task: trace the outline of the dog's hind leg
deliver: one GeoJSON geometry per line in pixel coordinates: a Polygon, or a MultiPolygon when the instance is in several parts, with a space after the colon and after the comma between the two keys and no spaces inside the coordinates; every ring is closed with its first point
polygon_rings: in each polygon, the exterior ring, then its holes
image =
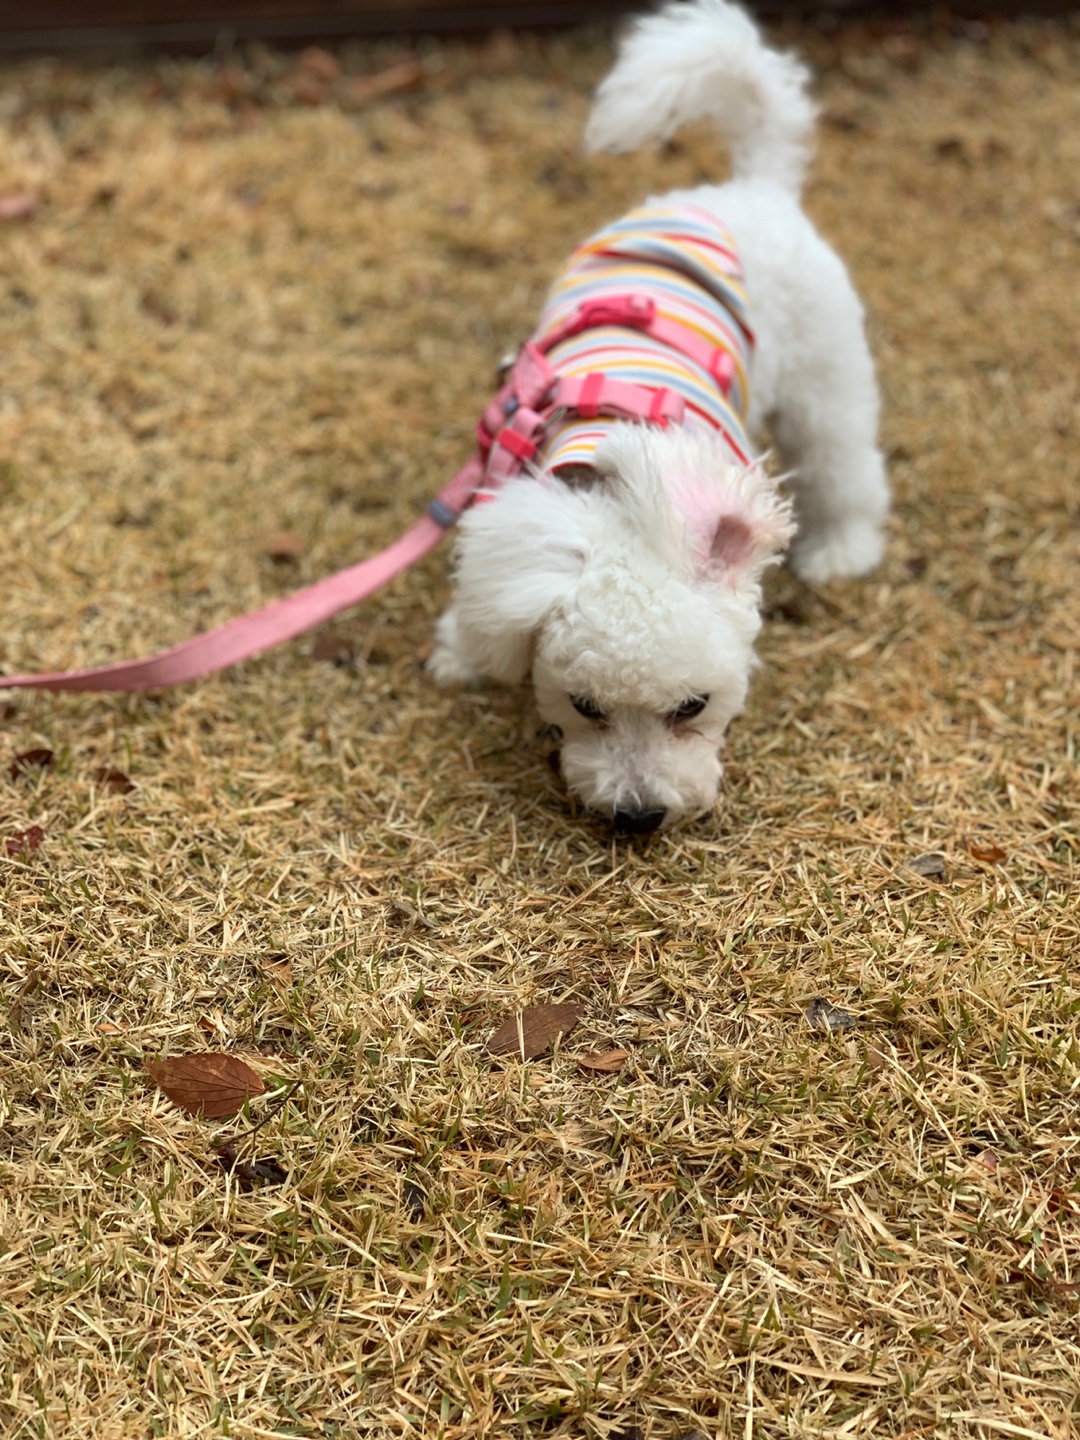
{"type": "Polygon", "coordinates": [[[862,308],[839,261],[829,252],[831,262],[816,279],[831,282],[794,307],[795,331],[784,345],[768,425],[791,477],[798,529],[791,550],[791,565],[800,577],[813,582],[868,573],[881,561],[889,496],[885,465],[877,443],[879,401],[873,362],[864,330],[862,308]]]}

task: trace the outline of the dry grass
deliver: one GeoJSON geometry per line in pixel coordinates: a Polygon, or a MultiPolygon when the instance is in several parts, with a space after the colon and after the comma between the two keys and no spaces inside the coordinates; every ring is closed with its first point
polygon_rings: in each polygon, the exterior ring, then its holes
{"type": "MultiPolygon", "coordinates": [[[[1080,1432],[1077,787],[1080,49],[1067,30],[1013,26],[979,39],[795,35],[818,62],[825,121],[809,206],[854,267],[880,359],[897,502],[888,562],[872,582],[815,593],[779,576],[751,709],[734,731],[723,803],[706,823],[626,848],[568,810],[522,695],[437,693],[416,664],[446,586],[441,555],[341,624],[359,659],[336,669],[299,643],[210,682],[151,699],[19,697],[4,718],[3,836],[40,825],[42,848],[4,859],[0,1136],[0,1422],[4,1437],[267,1436],[673,1436],[696,1425],[712,1436],[1073,1436],[1080,1432]],[[244,1128],[185,1119],[152,1088],[141,1059],[206,1046],[254,1055],[269,1085],[303,1082],[257,1137],[289,1170],[288,1183],[243,1191],[214,1163],[213,1146],[244,1128]],[[504,1009],[545,1000],[584,1002],[585,1018],[553,1059],[495,1064],[482,1045],[504,1009]],[[583,1073],[573,1055],[615,1044],[631,1056],[618,1076],[583,1073]],[[859,1027],[827,1034],[804,1015],[818,995],[859,1017],[859,1027]],[[6,757],[38,745],[57,751],[52,768],[6,780],[6,757]],[[126,770],[138,789],[119,795],[92,779],[100,765],[126,770]],[[940,849],[947,873],[922,879],[905,861],[940,849]]],[[[463,457],[499,352],[527,331],[549,273],[574,239],[651,188],[716,172],[716,147],[702,134],[663,156],[584,162],[575,145],[605,43],[589,36],[444,52],[442,72],[418,92],[359,109],[242,100],[207,67],[164,61],[103,70],[40,62],[4,72],[0,190],[40,196],[35,216],[0,227],[0,536],[7,668],[93,662],[173,641],[386,543],[463,457]],[[264,538],[285,528],[306,537],[307,555],[290,567],[266,558],[264,538]]]]}

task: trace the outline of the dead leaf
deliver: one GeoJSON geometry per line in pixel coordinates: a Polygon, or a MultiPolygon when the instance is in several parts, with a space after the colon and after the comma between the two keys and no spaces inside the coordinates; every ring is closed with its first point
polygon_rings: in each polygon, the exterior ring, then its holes
{"type": "Polygon", "coordinates": [[[22,1029],[23,1011],[25,1002],[33,995],[40,986],[42,973],[40,967],[34,966],[29,971],[8,1010],[8,1025],[12,1033],[17,1033],[22,1029]]]}
{"type": "Polygon", "coordinates": [[[1080,1283],[1074,1282],[1063,1282],[1050,1277],[1039,1276],[1029,1271],[1017,1269],[1011,1269],[1007,1272],[1010,1282],[1017,1283],[1026,1283],[1065,1294],[1071,1294],[1080,1293],[1080,1283]]]}
{"type": "Polygon", "coordinates": [[[593,1052],[577,1057],[577,1062],[582,1068],[596,1072],[609,1074],[620,1072],[628,1058],[628,1051],[617,1049],[605,1052],[593,1052]]]}
{"type": "Polygon", "coordinates": [[[12,779],[17,779],[20,775],[35,769],[44,769],[51,765],[54,758],[53,750],[42,747],[22,752],[13,759],[9,768],[9,772],[12,779]]]}
{"type": "Polygon", "coordinates": [[[106,767],[98,767],[93,773],[93,780],[110,794],[127,794],[135,790],[136,786],[124,772],[106,767]]]}
{"type": "Polygon", "coordinates": [[[28,852],[37,851],[40,847],[44,838],[45,831],[38,825],[34,825],[25,830],[18,831],[6,840],[6,848],[9,856],[15,857],[28,852]]]}
{"type": "Polygon", "coordinates": [[[294,72],[288,81],[288,89],[293,101],[300,105],[314,107],[324,104],[330,95],[330,89],[316,76],[302,72],[294,72]]]}
{"type": "Polygon", "coordinates": [[[312,657],[318,660],[329,662],[340,667],[352,663],[356,658],[356,649],[352,640],[332,629],[326,629],[317,634],[312,647],[312,657]]]}
{"type": "Polygon", "coordinates": [[[341,88],[342,100],[357,105],[366,104],[378,99],[415,88],[423,82],[424,72],[422,65],[415,57],[409,57],[386,67],[380,71],[365,75],[351,77],[344,81],[341,88]]]}
{"type": "Polygon", "coordinates": [[[970,159],[967,146],[961,137],[953,135],[940,138],[935,142],[934,151],[939,158],[948,159],[958,159],[970,164],[970,159]]]}
{"type": "Polygon", "coordinates": [[[980,846],[969,840],[968,849],[973,859],[979,862],[996,864],[1007,859],[1006,852],[994,842],[990,842],[988,846],[980,846]]]}
{"type": "Polygon", "coordinates": [[[816,997],[806,1009],[806,1019],[811,1026],[833,1032],[856,1028],[859,1023],[858,1019],[849,1012],[833,1005],[822,997],[816,997]]]}
{"type": "Polygon", "coordinates": [[[258,82],[252,74],[236,64],[223,64],[212,79],[212,97],[228,104],[234,104],[239,101],[246,100],[250,102],[250,98],[258,86],[258,82]]]}
{"type": "Polygon", "coordinates": [[[177,323],[178,316],[173,306],[155,290],[146,290],[140,298],[140,308],[148,315],[167,328],[177,323]]]}
{"type": "Polygon", "coordinates": [[[512,30],[504,26],[500,26],[493,31],[477,55],[482,70],[488,73],[498,73],[516,70],[520,62],[520,52],[518,40],[512,30]]]}
{"type": "Polygon", "coordinates": [[[287,1178],[287,1173],[275,1157],[267,1156],[248,1162],[239,1160],[236,1146],[229,1144],[225,1144],[217,1148],[216,1152],[219,1164],[227,1171],[234,1174],[246,1187],[258,1183],[283,1184],[287,1178]]]}
{"type": "Polygon", "coordinates": [[[96,1026],[97,1033],[110,1035],[113,1034],[122,1034],[127,1030],[128,1026],[109,1022],[104,1022],[96,1026]]]}
{"type": "Polygon", "coordinates": [[[222,1052],[198,1052],[154,1062],[144,1061],[144,1067],[173,1104],[190,1114],[210,1119],[229,1116],[239,1112],[249,1098],[265,1093],[265,1084],[251,1067],[234,1055],[222,1052]]]}
{"type": "Polygon", "coordinates": [[[331,52],[319,46],[309,46],[300,52],[295,63],[295,69],[305,72],[328,85],[335,83],[342,75],[342,65],[339,59],[331,52]]]}
{"type": "Polygon", "coordinates": [[[293,976],[290,963],[284,958],[272,958],[268,957],[260,962],[261,967],[274,984],[282,988],[290,988],[293,984],[293,976]]]}
{"type": "Polygon", "coordinates": [[[885,1050],[879,1047],[871,1045],[867,1048],[866,1059],[866,1065],[869,1070],[875,1072],[888,1068],[891,1062],[891,1058],[885,1050]]]}
{"type": "Polygon", "coordinates": [[[14,192],[0,197],[0,222],[14,221],[29,218],[36,212],[39,202],[35,196],[27,192],[14,192]]]}
{"type": "Polygon", "coordinates": [[[263,548],[266,555],[276,562],[296,562],[306,553],[306,543],[303,538],[294,532],[283,531],[270,536],[263,548]]]}
{"type": "Polygon", "coordinates": [[[584,1007],[577,1004],[548,1004],[525,1008],[508,1016],[489,1039],[487,1049],[490,1054],[515,1054],[522,1059],[531,1059],[543,1054],[556,1040],[570,1033],[577,1023],[584,1007]]]}
{"type": "Polygon", "coordinates": [[[987,1149],[978,1153],[975,1157],[975,1163],[981,1166],[991,1173],[996,1173],[1000,1164],[998,1156],[991,1150],[987,1149]]]}
{"type": "Polygon", "coordinates": [[[936,878],[943,877],[946,873],[946,864],[945,855],[941,852],[928,852],[911,859],[907,863],[907,868],[926,878],[936,878]]]}

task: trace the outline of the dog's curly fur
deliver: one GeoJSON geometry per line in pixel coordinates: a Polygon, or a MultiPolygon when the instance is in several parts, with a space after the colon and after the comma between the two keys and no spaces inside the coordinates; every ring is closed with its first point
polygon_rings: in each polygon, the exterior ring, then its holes
{"type": "Polygon", "coordinates": [[[740,467],[713,433],[632,425],[616,427],[598,456],[598,483],[578,489],[552,476],[522,475],[462,519],[453,603],[440,621],[431,669],[439,681],[522,681],[531,669],[540,715],[563,731],[562,770],[572,794],[628,831],[647,830],[703,813],[716,801],[725,729],[745,703],[760,623],[760,578],[790,544],[795,572],[812,582],[867,573],[880,560],[889,493],[877,440],[878,394],[860,305],[841,261],[817,234],[798,205],[814,116],[803,65],[766,47],[753,21],[727,0],[680,0],[633,26],[598,94],[585,136],[588,149],[621,151],[666,138],[687,122],[706,115],[716,122],[732,150],[733,180],[664,197],[712,211],[736,238],[744,268],[757,338],[751,378],[750,429],[770,431],[787,471],[792,498],[783,498],[760,462],[740,467]]]}

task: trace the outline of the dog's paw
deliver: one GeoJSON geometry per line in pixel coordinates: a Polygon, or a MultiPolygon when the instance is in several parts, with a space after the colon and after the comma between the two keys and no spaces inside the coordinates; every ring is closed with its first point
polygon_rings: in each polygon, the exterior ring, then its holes
{"type": "Polygon", "coordinates": [[[869,520],[852,520],[827,530],[797,537],[791,552],[791,566],[798,577],[810,583],[821,583],[834,579],[862,576],[873,570],[881,561],[884,550],[884,539],[879,523],[869,520]]]}
{"type": "Polygon", "coordinates": [[[455,685],[477,686],[481,684],[485,677],[465,662],[453,647],[437,642],[425,665],[425,669],[440,686],[447,687],[455,685]]]}
{"type": "Polygon", "coordinates": [[[465,685],[479,685],[485,677],[463,656],[456,613],[451,607],[437,622],[435,641],[432,652],[425,664],[425,668],[440,686],[465,685]]]}

